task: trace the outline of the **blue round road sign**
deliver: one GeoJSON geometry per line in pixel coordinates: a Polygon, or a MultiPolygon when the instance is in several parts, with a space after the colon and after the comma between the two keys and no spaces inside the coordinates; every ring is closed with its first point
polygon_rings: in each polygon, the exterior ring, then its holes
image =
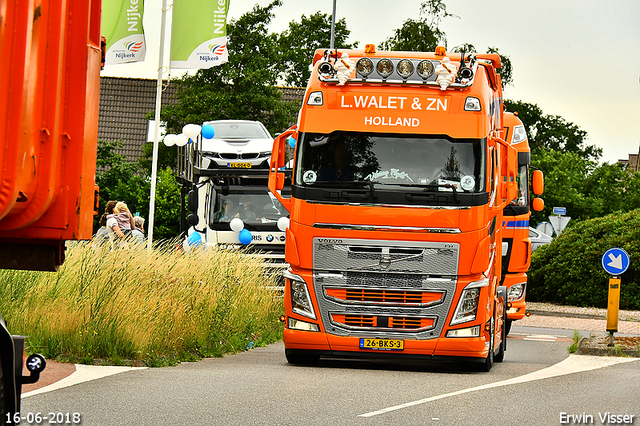
{"type": "Polygon", "coordinates": [[[630,260],[629,256],[626,251],[620,248],[611,248],[605,252],[602,258],[602,266],[606,272],[612,275],[619,275],[623,273],[627,270],[629,266],[630,260]]]}

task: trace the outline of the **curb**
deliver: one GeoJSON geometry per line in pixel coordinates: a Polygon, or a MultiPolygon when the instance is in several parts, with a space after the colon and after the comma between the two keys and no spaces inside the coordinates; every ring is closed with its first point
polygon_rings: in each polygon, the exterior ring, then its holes
{"type": "Polygon", "coordinates": [[[600,356],[623,357],[640,357],[640,349],[623,349],[619,344],[612,347],[597,345],[594,347],[588,345],[592,342],[593,338],[582,337],[578,343],[578,347],[576,353],[581,355],[600,356]]]}
{"type": "MultiPolygon", "coordinates": [[[[573,318],[586,319],[607,320],[606,315],[592,314],[581,313],[575,312],[559,311],[555,311],[532,309],[526,309],[532,315],[546,316],[555,317],[562,317],[573,318]]],[[[628,316],[624,316],[620,315],[619,321],[634,322],[640,322],[640,321],[634,317],[629,318],[628,316]]]]}

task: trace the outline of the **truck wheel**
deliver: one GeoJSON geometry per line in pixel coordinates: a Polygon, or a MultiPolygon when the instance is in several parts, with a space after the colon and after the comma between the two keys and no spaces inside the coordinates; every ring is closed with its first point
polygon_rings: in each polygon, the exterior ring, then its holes
{"type": "Polygon", "coordinates": [[[495,362],[502,362],[504,359],[506,349],[507,339],[506,341],[507,335],[507,323],[508,321],[506,317],[506,306],[503,311],[503,315],[502,322],[503,325],[501,329],[501,337],[502,337],[499,350],[497,354],[496,354],[494,358],[495,362]]]}
{"type": "Polygon", "coordinates": [[[287,360],[289,364],[298,365],[312,365],[318,362],[320,357],[319,355],[310,353],[306,353],[298,351],[294,352],[285,349],[285,355],[287,360]]]}
{"type": "Polygon", "coordinates": [[[510,332],[513,321],[514,320],[507,320],[506,323],[506,334],[507,336],[510,332]]]}
{"type": "Polygon", "coordinates": [[[493,316],[491,320],[490,335],[490,345],[487,357],[481,362],[474,362],[469,364],[469,368],[473,371],[484,372],[489,372],[493,366],[494,360],[494,338],[495,334],[494,321],[493,316]]]}
{"type": "Polygon", "coordinates": [[[501,335],[502,335],[502,339],[500,345],[499,351],[498,352],[495,356],[494,358],[495,362],[501,362],[504,360],[506,343],[506,328],[503,324],[501,335]]]}
{"type": "Polygon", "coordinates": [[[485,372],[489,372],[493,366],[494,360],[494,351],[495,329],[495,321],[493,317],[491,318],[490,333],[490,346],[489,351],[487,357],[484,362],[480,366],[480,371],[485,372]]]}

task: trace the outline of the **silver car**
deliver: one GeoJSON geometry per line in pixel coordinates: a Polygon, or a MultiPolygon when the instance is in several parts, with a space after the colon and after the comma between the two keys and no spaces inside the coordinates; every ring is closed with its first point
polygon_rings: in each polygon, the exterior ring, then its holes
{"type": "Polygon", "coordinates": [[[261,122],[245,120],[217,120],[203,123],[205,125],[211,125],[214,129],[214,138],[202,140],[203,166],[210,168],[268,168],[274,140],[266,128],[261,122]]]}
{"type": "Polygon", "coordinates": [[[535,251],[539,246],[551,243],[553,239],[552,237],[534,228],[529,227],[529,237],[531,241],[532,245],[532,251],[535,251]]]}

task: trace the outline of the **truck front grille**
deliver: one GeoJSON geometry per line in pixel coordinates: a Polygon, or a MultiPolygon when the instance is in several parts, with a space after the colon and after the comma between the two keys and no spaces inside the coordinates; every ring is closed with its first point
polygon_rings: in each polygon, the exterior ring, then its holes
{"type": "Polygon", "coordinates": [[[337,301],[341,301],[347,303],[356,303],[361,302],[365,304],[390,305],[398,305],[422,307],[428,306],[442,302],[444,295],[444,291],[425,291],[403,290],[384,289],[374,288],[337,288],[325,287],[325,292],[327,297],[337,301]]]}
{"type": "Polygon", "coordinates": [[[429,330],[433,328],[435,323],[435,318],[431,317],[415,317],[393,316],[358,315],[356,314],[331,314],[332,324],[340,325],[352,330],[375,331],[391,330],[399,332],[405,331],[412,331],[412,332],[429,330]]]}
{"type": "Polygon", "coordinates": [[[423,340],[439,337],[452,304],[457,283],[459,244],[448,243],[315,238],[314,243],[314,288],[322,320],[327,333],[342,336],[354,336],[361,337],[376,336],[376,332],[384,332],[384,337],[423,340]]]}

